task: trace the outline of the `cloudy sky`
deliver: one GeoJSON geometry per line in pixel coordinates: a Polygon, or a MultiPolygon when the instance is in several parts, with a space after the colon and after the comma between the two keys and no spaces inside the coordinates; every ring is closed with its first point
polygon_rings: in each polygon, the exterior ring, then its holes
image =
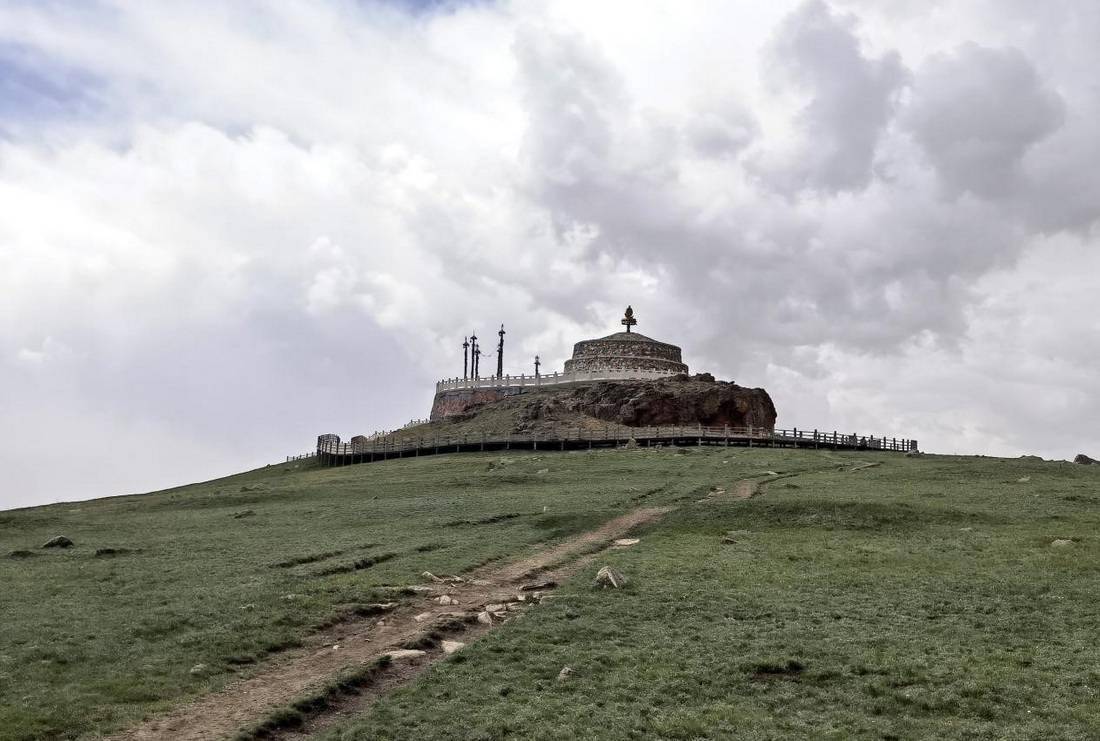
{"type": "Polygon", "coordinates": [[[0,508],[146,490],[237,471],[306,451],[320,432],[369,433],[427,415],[436,378],[460,373],[462,336],[507,325],[506,371],[530,371],[533,355],[558,368],[576,340],[616,331],[623,307],[633,303],[643,333],[681,345],[692,369],[770,390],[783,425],[916,437],[927,451],[1061,457],[1100,452],[1100,134],[1100,4],[1087,0],[799,0],[699,2],[160,2],[113,0],[0,0],[0,499],[0,508]]]}

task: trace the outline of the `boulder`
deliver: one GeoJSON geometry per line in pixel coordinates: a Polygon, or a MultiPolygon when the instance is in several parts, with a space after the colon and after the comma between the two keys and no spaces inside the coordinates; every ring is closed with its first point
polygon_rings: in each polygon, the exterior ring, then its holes
{"type": "Polygon", "coordinates": [[[446,595],[442,595],[435,600],[438,604],[443,605],[456,605],[460,602],[455,598],[449,595],[444,594],[446,595]]]}
{"type": "Polygon", "coordinates": [[[478,613],[478,614],[476,619],[478,623],[486,625],[493,625],[493,618],[491,614],[487,611],[482,611],[478,613]]]}
{"type": "Polygon", "coordinates": [[[207,670],[207,665],[201,663],[193,666],[189,669],[189,674],[193,676],[199,676],[205,674],[207,670]]]}
{"type": "Polygon", "coordinates": [[[74,545],[73,541],[67,537],[62,535],[52,537],[41,546],[43,548],[68,548],[74,545]]]}
{"type": "Polygon", "coordinates": [[[1079,454],[1075,457],[1073,462],[1077,464],[1088,465],[1097,465],[1100,461],[1095,460],[1084,454],[1079,454]]]}
{"type": "Polygon", "coordinates": [[[574,673],[573,668],[566,666],[562,668],[557,677],[557,681],[563,681],[565,680],[574,673]]]}
{"type": "Polygon", "coordinates": [[[601,567],[596,575],[595,584],[603,588],[620,588],[626,584],[626,578],[620,573],[608,566],[601,567]]]}

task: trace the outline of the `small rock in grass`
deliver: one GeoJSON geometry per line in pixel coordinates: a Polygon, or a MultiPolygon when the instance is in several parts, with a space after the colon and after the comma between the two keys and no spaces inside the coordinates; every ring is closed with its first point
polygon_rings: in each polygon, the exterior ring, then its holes
{"type": "Polygon", "coordinates": [[[254,610],[256,608],[256,604],[250,603],[248,604],[242,605],[240,608],[241,610],[250,611],[254,610]]]}
{"type": "Polygon", "coordinates": [[[41,547],[44,548],[67,548],[73,546],[74,542],[66,536],[58,535],[45,542],[41,547]]]}
{"type": "Polygon", "coordinates": [[[605,588],[621,588],[626,582],[625,576],[608,566],[601,567],[596,576],[595,585],[605,588]]]}
{"type": "Polygon", "coordinates": [[[441,605],[454,605],[459,604],[459,601],[452,596],[444,594],[434,600],[441,605]]]}
{"type": "Polygon", "coordinates": [[[255,511],[251,510],[244,510],[246,511],[238,512],[233,514],[233,519],[240,519],[250,517],[256,515],[255,511]]]}
{"type": "Polygon", "coordinates": [[[1031,481],[1030,476],[1025,476],[1018,479],[1017,478],[1017,483],[1026,483],[1031,481]]]}
{"type": "Polygon", "coordinates": [[[777,472],[773,471],[765,471],[766,475],[772,476],[776,476],[781,475],[777,472]]]}
{"type": "Polygon", "coordinates": [[[489,625],[493,624],[492,614],[487,611],[480,611],[477,616],[477,622],[482,624],[489,625]]]}
{"type": "Polygon", "coordinates": [[[627,547],[632,546],[640,542],[640,539],[636,538],[621,538],[613,541],[612,545],[616,547],[627,547]]]}
{"type": "Polygon", "coordinates": [[[431,618],[432,616],[432,612],[425,612],[414,616],[413,620],[417,622],[422,622],[431,618]]]}
{"type": "Polygon", "coordinates": [[[384,654],[386,656],[392,661],[405,660],[424,657],[427,653],[423,650],[413,649],[397,649],[384,654]]]}
{"type": "Polygon", "coordinates": [[[542,468],[544,469],[539,469],[536,473],[536,475],[541,475],[549,473],[549,469],[547,468],[542,468]]]}
{"type": "Polygon", "coordinates": [[[521,591],[532,591],[550,589],[556,588],[557,584],[555,581],[550,580],[546,581],[528,584],[521,587],[521,591]]]}
{"type": "Polygon", "coordinates": [[[962,532],[969,532],[973,531],[974,527],[963,527],[959,529],[962,532]]]}
{"type": "Polygon", "coordinates": [[[207,669],[207,665],[200,663],[195,665],[189,670],[189,674],[193,676],[197,676],[201,675],[205,673],[207,669]]]}
{"type": "Polygon", "coordinates": [[[422,572],[422,577],[436,583],[442,583],[445,581],[441,578],[428,571],[422,572]]]}
{"type": "Polygon", "coordinates": [[[429,593],[435,590],[431,587],[423,585],[410,585],[412,586],[403,587],[402,589],[410,591],[416,593],[429,593]]]}
{"type": "Polygon", "coordinates": [[[445,655],[450,655],[463,648],[466,644],[462,642],[449,640],[443,640],[441,643],[441,647],[445,655]]]}
{"type": "Polygon", "coordinates": [[[1064,547],[1073,545],[1073,541],[1069,539],[1055,539],[1049,544],[1053,547],[1064,547]]]}
{"type": "Polygon", "coordinates": [[[566,666],[562,668],[557,677],[557,681],[564,681],[575,672],[570,666],[566,666]]]}

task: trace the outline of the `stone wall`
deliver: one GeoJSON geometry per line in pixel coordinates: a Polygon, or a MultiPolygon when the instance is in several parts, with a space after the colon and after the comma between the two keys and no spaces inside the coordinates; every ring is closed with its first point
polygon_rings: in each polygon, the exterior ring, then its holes
{"type": "Polygon", "coordinates": [[[635,369],[666,372],[670,374],[687,374],[688,368],[682,361],[680,347],[625,333],[606,338],[579,342],[574,347],[573,357],[565,362],[565,372],[588,370],[631,370],[635,369]]]}
{"type": "Polygon", "coordinates": [[[523,388],[482,388],[480,389],[448,390],[438,392],[434,398],[429,420],[435,421],[463,413],[475,406],[496,401],[525,392],[523,388]]]}

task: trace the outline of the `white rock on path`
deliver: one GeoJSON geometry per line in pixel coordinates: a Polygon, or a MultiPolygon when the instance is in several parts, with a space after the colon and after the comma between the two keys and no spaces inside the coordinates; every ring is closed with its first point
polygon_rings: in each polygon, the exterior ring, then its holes
{"type": "Polygon", "coordinates": [[[620,539],[617,539],[613,541],[612,545],[616,547],[627,547],[632,546],[640,542],[640,539],[636,538],[624,538],[620,539]]]}
{"type": "Polygon", "coordinates": [[[477,622],[483,624],[488,625],[492,625],[493,621],[491,613],[485,611],[481,611],[477,616],[477,622]]]}
{"type": "Polygon", "coordinates": [[[449,655],[463,648],[466,644],[458,641],[444,640],[441,643],[441,647],[445,655],[449,655]]]}
{"type": "Polygon", "coordinates": [[[1055,539],[1049,544],[1053,547],[1064,547],[1073,545],[1073,541],[1068,539],[1055,539]]]}
{"type": "Polygon", "coordinates": [[[449,595],[443,595],[435,599],[435,603],[436,602],[441,605],[456,605],[460,602],[455,598],[449,595]]]}
{"type": "Polygon", "coordinates": [[[431,618],[432,616],[432,612],[425,612],[414,616],[413,620],[417,622],[422,622],[431,618]]]}
{"type": "Polygon", "coordinates": [[[422,650],[408,649],[399,649],[388,652],[384,655],[390,658],[391,661],[395,661],[419,658],[425,656],[426,652],[422,650]]]}

